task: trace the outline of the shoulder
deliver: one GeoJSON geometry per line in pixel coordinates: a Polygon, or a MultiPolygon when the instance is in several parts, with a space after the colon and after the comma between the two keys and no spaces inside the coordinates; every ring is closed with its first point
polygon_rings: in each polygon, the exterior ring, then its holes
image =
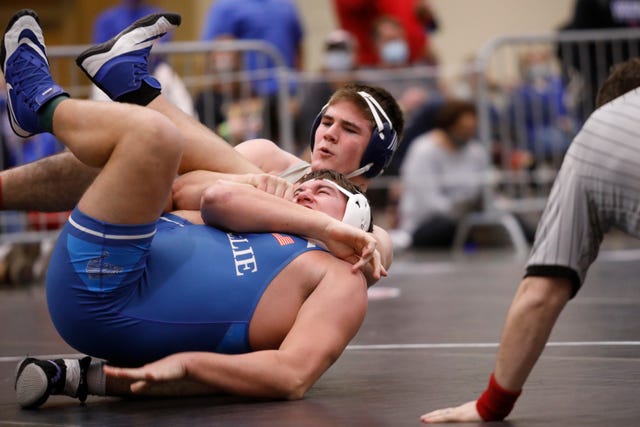
{"type": "Polygon", "coordinates": [[[302,253],[296,260],[296,268],[305,273],[303,274],[316,275],[314,279],[318,279],[318,283],[324,278],[329,277],[340,278],[340,283],[351,283],[351,285],[356,285],[360,283],[366,283],[364,276],[360,271],[353,273],[351,269],[352,265],[346,261],[338,258],[324,250],[313,250],[302,253]]]}
{"type": "Polygon", "coordinates": [[[308,300],[314,294],[313,300],[319,299],[324,300],[328,299],[340,301],[344,299],[352,300],[354,304],[359,304],[360,296],[364,292],[364,302],[366,308],[366,293],[367,285],[363,272],[352,272],[350,263],[337,258],[328,252],[320,250],[313,250],[302,253],[289,263],[287,267],[278,274],[275,281],[288,283],[290,287],[293,283],[304,288],[308,300]],[[350,297],[347,295],[355,295],[350,297]]]}
{"type": "Polygon", "coordinates": [[[439,137],[436,130],[421,134],[412,141],[407,151],[406,159],[409,159],[419,157],[428,157],[437,156],[442,151],[439,147],[437,141],[439,137]]]}
{"type": "Polygon", "coordinates": [[[350,308],[363,307],[366,311],[367,299],[367,283],[364,274],[360,271],[353,272],[351,264],[334,256],[327,252],[323,251],[311,251],[306,253],[304,261],[306,269],[317,268],[319,273],[317,284],[315,288],[317,294],[325,295],[328,300],[340,301],[345,302],[350,308]]]}
{"type": "Polygon", "coordinates": [[[234,3],[235,0],[218,0],[214,2],[213,1],[206,14],[207,23],[212,24],[210,23],[214,22],[218,24],[227,22],[230,20],[235,20],[238,14],[238,12],[242,10],[242,8],[238,8],[234,3]]]}
{"type": "Polygon", "coordinates": [[[213,1],[209,9],[210,11],[214,12],[219,13],[223,11],[231,10],[235,8],[234,5],[236,0],[218,0],[214,2],[213,1]]]}
{"type": "Polygon", "coordinates": [[[488,156],[487,150],[483,143],[480,143],[482,142],[475,140],[473,140],[469,143],[468,148],[468,152],[474,156],[483,158],[487,156],[488,156]]]}
{"type": "Polygon", "coordinates": [[[623,127],[636,130],[640,127],[640,123],[636,118],[640,112],[640,89],[635,89],[605,104],[594,111],[584,124],[579,134],[583,139],[586,134],[601,135],[607,132],[611,129],[615,129],[623,127]]]}

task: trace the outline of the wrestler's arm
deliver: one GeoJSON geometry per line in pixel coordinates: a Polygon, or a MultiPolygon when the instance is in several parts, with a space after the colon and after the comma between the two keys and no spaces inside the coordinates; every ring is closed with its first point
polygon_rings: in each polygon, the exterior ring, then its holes
{"type": "Polygon", "coordinates": [[[235,150],[266,173],[277,175],[294,165],[298,164],[302,161],[298,157],[282,149],[273,142],[266,139],[251,139],[243,142],[235,146],[235,150]]]}
{"type": "Polygon", "coordinates": [[[382,228],[378,226],[374,225],[373,228],[373,235],[377,242],[377,249],[381,255],[381,262],[385,269],[389,269],[392,263],[393,259],[393,244],[390,236],[387,231],[382,228]]]}
{"type": "Polygon", "coordinates": [[[176,178],[172,186],[173,209],[190,210],[200,209],[201,198],[204,191],[210,186],[214,185],[221,180],[247,184],[274,195],[288,200],[292,198],[293,185],[285,180],[274,175],[264,173],[260,174],[231,174],[200,170],[186,173],[176,178]]]}
{"type": "MultiPolygon", "coordinates": [[[[506,390],[517,391],[521,389],[543,350],[558,316],[571,297],[571,284],[569,279],[550,277],[529,276],[521,282],[508,313],[499,349],[494,373],[496,382],[506,390]]],[[[471,401],[457,407],[436,410],[422,415],[421,420],[426,423],[483,421],[476,407],[476,401],[471,401]]]]}
{"type": "Polygon", "coordinates": [[[348,264],[322,253],[327,261],[326,274],[302,306],[292,328],[278,349],[259,351],[238,355],[229,355],[201,352],[179,353],[135,369],[105,367],[105,373],[111,378],[132,380],[131,391],[142,394],[154,394],[154,387],[161,387],[185,380],[198,382],[216,391],[238,395],[279,399],[299,399],[338,358],[363,322],[367,305],[366,283],[361,273],[353,273],[348,264]]]}
{"type": "Polygon", "coordinates": [[[355,269],[370,265],[372,276],[378,279],[387,273],[380,264],[380,255],[376,248],[377,243],[372,235],[331,217],[322,212],[310,209],[264,192],[248,185],[220,181],[203,192],[201,204],[201,213],[205,224],[238,232],[254,232],[275,231],[295,234],[321,241],[332,254],[353,264],[355,269]]]}
{"type": "Polygon", "coordinates": [[[71,152],[66,151],[30,163],[5,170],[0,172],[0,192],[2,199],[0,204],[3,210],[33,210],[49,212],[55,212],[73,209],[84,192],[97,176],[99,169],[90,167],[79,161],[71,152]]]}

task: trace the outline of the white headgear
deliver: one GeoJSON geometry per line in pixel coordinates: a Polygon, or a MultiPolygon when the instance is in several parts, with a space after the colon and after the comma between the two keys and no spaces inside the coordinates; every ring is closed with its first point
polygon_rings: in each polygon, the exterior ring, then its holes
{"type": "Polygon", "coordinates": [[[332,180],[326,179],[322,179],[322,180],[331,184],[347,197],[347,202],[344,215],[343,214],[342,222],[352,225],[362,230],[367,231],[370,229],[371,223],[371,209],[367,199],[363,194],[350,192],[332,180]]]}

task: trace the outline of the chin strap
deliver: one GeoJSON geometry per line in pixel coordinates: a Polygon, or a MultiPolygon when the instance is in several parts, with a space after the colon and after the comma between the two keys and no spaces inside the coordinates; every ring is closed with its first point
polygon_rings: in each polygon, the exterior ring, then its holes
{"type": "Polygon", "coordinates": [[[353,178],[354,177],[359,176],[367,172],[373,165],[373,163],[368,163],[368,164],[346,175],[345,175],[347,179],[353,178]]]}

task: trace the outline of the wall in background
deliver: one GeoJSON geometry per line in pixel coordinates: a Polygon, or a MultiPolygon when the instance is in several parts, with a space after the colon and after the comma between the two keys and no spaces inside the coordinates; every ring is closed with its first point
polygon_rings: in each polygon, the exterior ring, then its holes
{"type": "MultiPolygon", "coordinates": [[[[522,33],[536,33],[553,31],[570,18],[575,0],[429,0],[438,17],[440,28],[431,38],[443,66],[455,66],[463,63],[465,59],[475,54],[485,42],[501,34],[522,33]]],[[[332,0],[297,0],[297,4],[304,21],[307,32],[305,47],[307,70],[317,70],[323,37],[337,26],[332,6],[332,0]]]]}

